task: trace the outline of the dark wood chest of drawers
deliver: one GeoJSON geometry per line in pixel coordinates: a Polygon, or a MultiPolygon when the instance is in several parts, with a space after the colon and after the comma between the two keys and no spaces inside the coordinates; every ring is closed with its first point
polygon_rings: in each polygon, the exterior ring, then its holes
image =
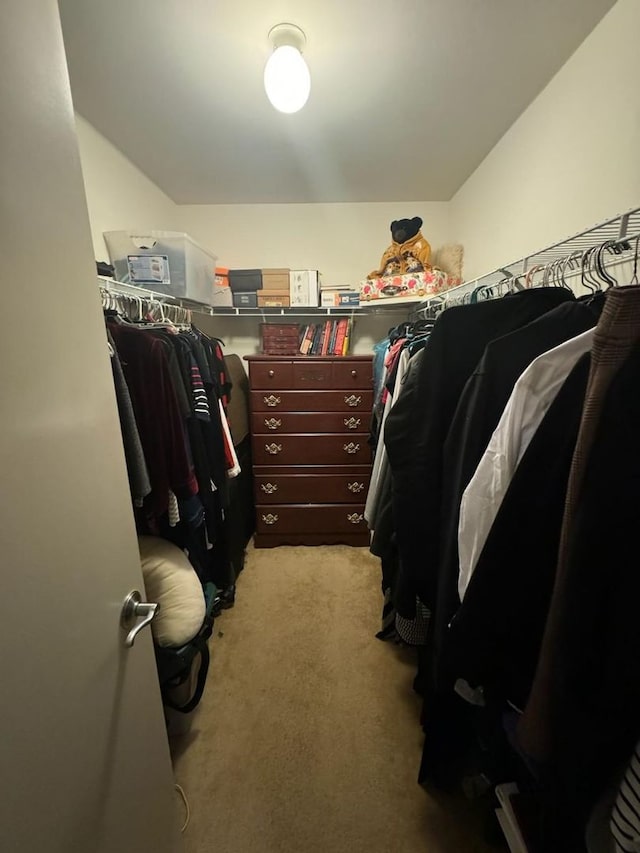
{"type": "Polygon", "coordinates": [[[291,357],[249,356],[252,449],[256,511],[257,511],[255,546],[342,544],[365,546],[369,544],[369,535],[364,517],[364,507],[371,471],[371,450],[368,442],[371,410],[373,401],[372,357],[291,357]]]}

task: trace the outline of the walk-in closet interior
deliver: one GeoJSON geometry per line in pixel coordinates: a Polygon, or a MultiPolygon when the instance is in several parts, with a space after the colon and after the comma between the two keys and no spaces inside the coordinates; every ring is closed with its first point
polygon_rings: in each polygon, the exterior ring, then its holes
{"type": "Polygon", "coordinates": [[[449,0],[232,2],[217,0],[5,0],[0,31],[2,290],[1,379],[3,634],[0,759],[6,782],[0,805],[0,848],[15,853],[628,853],[640,850],[640,581],[636,543],[640,497],[640,6],[639,0],[449,0]]]}

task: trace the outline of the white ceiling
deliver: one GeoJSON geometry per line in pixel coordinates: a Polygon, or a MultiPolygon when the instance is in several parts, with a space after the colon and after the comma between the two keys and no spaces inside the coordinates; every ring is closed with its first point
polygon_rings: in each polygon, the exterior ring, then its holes
{"type": "Polygon", "coordinates": [[[448,200],[615,2],[608,0],[263,0],[59,0],[76,109],[178,203],[241,203],[448,200]],[[312,74],[312,92],[307,106],[295,116],[277,113],[266,100],[262,82],[263,66],[269,54],[268,30],[284,20],[298,24],[307,34],[306,58],[312,74]]]}

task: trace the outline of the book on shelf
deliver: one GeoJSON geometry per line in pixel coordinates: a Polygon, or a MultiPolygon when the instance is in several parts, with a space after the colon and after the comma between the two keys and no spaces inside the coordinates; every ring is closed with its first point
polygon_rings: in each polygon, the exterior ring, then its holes
{"type": "Polygon", "coordinates": [[[348,318],[347,323],[344,343],[343,346],[342,355],[344,356],[348,355],[350,346],[353,326],[352,318],[348,318]]]}
{"type": "Polygon", "coordinates": [[[299,339],[299,354],[304,355],[327,356],[343,356],[348,354],[352,328],[352,320],[347,318],[329,319],[320,323],[312,323],[301,327],[299,339]]]}
{"type": "Polygon", "coordinates": [[[329,355],[335,355],[335,344],[337,335],[338,321],[332,321],[330,338],[329,342],[328,351],[329,355]]]}
{"type": "Polygon", "coordinates": [[[332,324],[330,320],[327,320],[324,325],[321,351],[321,355],[327,355],[329,351],[329,344],[331,333],[332,324]]]}
{"type": "Polygon", "coordinates": [[[334,343],[333,351],[336,356],[344,356],[344,347],[347,333],[348,319],[346,318],[341,318],[337,323],[336,337],[334,343]]]}
{"type": "Polygon", "coordinates": [[[313,340],[315,329],[315,324],[309,324],[306,329],[305,337],[302,344],[300,348],[300,352],[305,355],[309,354],[313,340]]]}
{"type": "Polygon", "coordinates": [[[322,324],[318,324],[315,328],[314,336],[312,346],[310,352],[311,355],[316,355],[320,354],[321,347],[321,343],[323,328],[322,324]]]}

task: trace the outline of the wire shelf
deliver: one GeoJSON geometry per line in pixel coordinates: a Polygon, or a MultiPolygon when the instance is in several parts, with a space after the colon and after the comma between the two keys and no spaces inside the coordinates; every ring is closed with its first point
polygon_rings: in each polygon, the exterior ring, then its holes
{"type": "MultiPolygon", "coordinates": [[[[583,253],[588,249],[609,241],[619,242],[627,240],[634,241],[640,234],[640,206],[593,226],[588,229],[514,261],[476,278],[429,298],[418,307],[420,311],[451,301],[461,300],[477,288],[495,286],[504,281],[524,274],[536,267],[546,267],[553,263],[576,253],[583,253]]],[[[610,263],[606,267],[620,265],[629,259],[619,259],[610,263]]],[[[569,272],[568,277],[580,274],[569,272]]]]}

